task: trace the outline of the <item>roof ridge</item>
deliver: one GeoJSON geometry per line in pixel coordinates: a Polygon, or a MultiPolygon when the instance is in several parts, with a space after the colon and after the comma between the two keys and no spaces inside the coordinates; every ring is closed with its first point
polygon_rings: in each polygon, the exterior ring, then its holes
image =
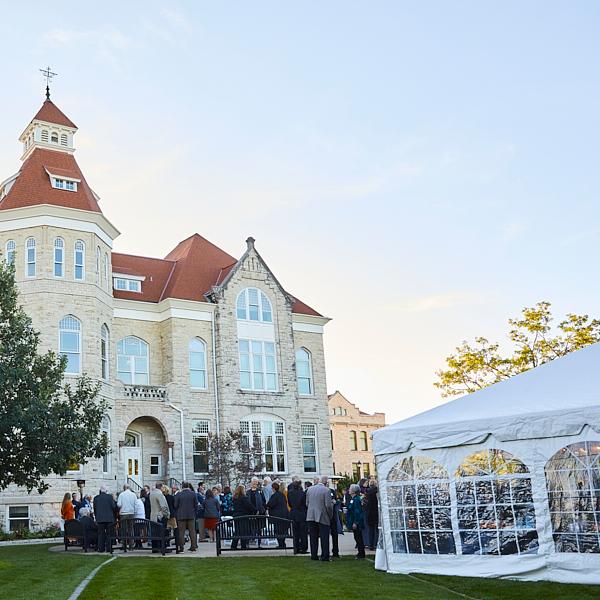
{"type": "Polygon", "coordinates": [[[151,260],[161,261],[174,263],[178,262],[172,259],[171,259],[152,257],[135,254],[121,252],[111,251],[111,254],[118,254],[122,256],[129,256],[137,258],[141,258],[151,260]]]}

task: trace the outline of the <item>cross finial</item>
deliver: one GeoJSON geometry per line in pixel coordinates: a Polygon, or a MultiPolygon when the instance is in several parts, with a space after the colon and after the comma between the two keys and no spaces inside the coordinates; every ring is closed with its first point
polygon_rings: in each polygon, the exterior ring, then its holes
{"type": "Polygon", "coordinates": [[[50,98],[50,91],[49,84],[52,78],[58,74],[53,72],[52,72],[49,66],[45,69],[39,69],[41,73],[42,73],[46,80],[46,99],[49,100],[50,98]]]}

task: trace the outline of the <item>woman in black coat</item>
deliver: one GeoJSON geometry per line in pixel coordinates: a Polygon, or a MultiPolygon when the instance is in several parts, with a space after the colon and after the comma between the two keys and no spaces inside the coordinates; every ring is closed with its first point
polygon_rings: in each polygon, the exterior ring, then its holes
{"type": "Polygon", "coordinates": [[[286,498],[280,490],[280,485],[276,481],[272,485],[273,492],[266,506],[269,512],[269,517],[277,517],[282,519],[286,519],[286,522],[275,521],[275,532],[277,536],[278,544],[280,548],[285,548],[285,537],[289,527],[288,519],[289,521],[289,512],[286,498]]]}
{"type": "MultiPolygon", "coordinates": [[[[242,485],[238,485],[233,495],[232,506],[233,504],[233,517],[243,517],[257,514],[255,508],[248,498],[245,492],[245,487],[242,485]]],[[[235,526],[235,535],[233,536],[231,548],[232,550],[236,550],[240,536],[246,536],[250,535],[250,528],[246,522],[247,521],[240,521],[235,526]]],[[[247,549],[248,539],[241,539],[241,549],[247,549]]]]}
{"type": "Polygon", "coordinates": [[[371,481],[366,493],[367,502],[366,509],[366,526],[368,527],[369,533],[368,537],[370,544],[370,550],[376,550],[378,539],[378,522],[379,518],[378,501],[378,489],[375,481],[371,481]]]}

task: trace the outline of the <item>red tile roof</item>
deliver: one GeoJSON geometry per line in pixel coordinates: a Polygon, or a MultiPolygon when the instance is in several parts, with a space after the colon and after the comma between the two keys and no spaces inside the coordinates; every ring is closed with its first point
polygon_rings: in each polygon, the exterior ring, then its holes
{"type": "MultiPolygon", "coordinates": [[[[181,242],[163,259],[151,258],[112,252],[113,272],[146,277],[142,284],[142,292],[138,293],[113,289],[114,298],[152,302],[156,302],[169,298],[206,302],[205,293],[211,291],[213,286],[220,284],[237,262],[234,258],[198,234],[195,234],[181,242]]],[[[291,312],[310,315],[321,316],[316,311],[299,300],[295,299],[291,312]]]]}
{"type": "Polygon", "coordinates": [[[51,100],[47,99],[32,120],[39,120],[65,126],[77,129],[75,124],[54,104],[51,100]]]}
{"type": "Polygon", "coordinates": [[[72,154],[65,152],[35,148],[22,165],[18,175],[8,194],[0,203],[0,210],[5,210],[43,204],[47,204],[97,212],[102,212],[94,196],[72,154]],[[70,191],[53,188],[47,171],[55,174],[70,173],[66,176],[82,180],[77,185],[77,191],[70,191]]]}

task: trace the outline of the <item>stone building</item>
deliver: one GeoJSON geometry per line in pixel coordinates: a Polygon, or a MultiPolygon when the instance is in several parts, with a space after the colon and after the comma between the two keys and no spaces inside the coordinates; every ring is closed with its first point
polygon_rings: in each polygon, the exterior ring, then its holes
{"type": "Polygon", "coordinates": [[[102,482],[115,491],[127,480],[135,487],[143,483],[205,479],[208,463],[207,434],[241,428],[248,440],[261,439],[265,473],[288,479],[295,473],[307,478],[316,473],[332,473],[323,340],[324,326],[329,320],[286,291],[259,254],[251,236],[241,257],[236,259],[196,233],[181,242],[164,258],[152,258],[112,252],[113,241],[120,233],[102,212],[99,196],[91,189],[74,157],[76,126],[48,97],[19,138],[23,145],[20,170],[0,184],[0,247],[5,260],[15,264],[21,302],[41,335],[41,350],[53,349],[68,357],[66,381],[86,373],[101,383],[101,393],[110,406],[102,424],[110,439],[111,452],[103,459],[76,466],[64,477],[48,477],[51,489],[41,496],[12,486],[0,494],[0,526],[9,528],[25,525],[35,528],[56,522],[63,493],[76,490],[77,481],[85,480],[85,492],[95,494],[102,482]]]}
{"type": "Polygon", "coordinates": [[[350,475],[357,479],[376,474],[375,463],[372,445],[372,432],[385,426],[385,414],[377,412],[373,414],[365,413],[343,396],[340,392],[336,391],[328,397],[329,407],[330,433],[330,439],[333,458],[333,466],[334,474],[338,476],[350,475]]]}

